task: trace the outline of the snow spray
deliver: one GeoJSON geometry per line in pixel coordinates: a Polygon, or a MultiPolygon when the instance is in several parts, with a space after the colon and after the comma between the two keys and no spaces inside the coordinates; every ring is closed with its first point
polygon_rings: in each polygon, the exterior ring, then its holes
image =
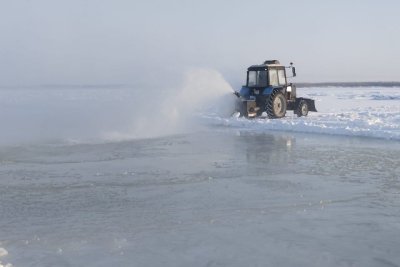
{"type": "Polygon", "coordinates": [[[0,123],[2,127],[0,133],[0,145],[12,145],[26,143],[92,143],[127,140],[138,138],[151,138],[160,136],[180,133],[190,130],[196,130],[199,126],[198,114],[202,112],[213,112],[222,116],[228,113],[229,106],[233,109],[232,99],[234,98],[231,87],[217,71],[201,69],[189,71],[182,75],[182,81],[180,85],[173,85],[166,83],[164,87],[153,87],[149,85],[116,87],[93,86],[87,87],[83,86],[73,87],[65,86],[37,88],[0,89],[0,123]]]}

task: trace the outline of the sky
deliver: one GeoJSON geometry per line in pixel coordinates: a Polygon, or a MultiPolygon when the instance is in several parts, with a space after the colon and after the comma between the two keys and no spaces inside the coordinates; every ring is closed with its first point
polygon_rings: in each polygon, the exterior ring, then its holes
{"type": "Polygon", "coordinates": [[[284,64],[295,63],[299,82],[388,81],[400,81],[400,68],[397,64],[400,60],[400,15],[400,1],[390,0],[373,1],[369,0],[333,1],[303,0],[263,1],[252,0],[244,1],[232,0],[228,1],[208,0],[195,1],[171,0],[166,1],[148,0],[143,1],[133,0],[0,0],[0,86],[24,86],[48,84],[131,84],[153,86],[169,85],[179,81],[185,71],[192,69],[210,69],[220,72],[227,81],[235,87],[244,83],[246,67],[261,63],[267,59],[278,59],[284,64]]]}

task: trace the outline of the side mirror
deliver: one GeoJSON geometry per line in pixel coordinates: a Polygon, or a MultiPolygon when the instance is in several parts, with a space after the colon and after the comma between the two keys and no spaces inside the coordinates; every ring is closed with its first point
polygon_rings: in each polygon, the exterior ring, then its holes
{"type": "Polygon", "coordinates": [[[290,62],[290,67],[292,70],[293,77],[296,77],[296,71],[294,66],[293,68],[293,62],[290,62]]]}

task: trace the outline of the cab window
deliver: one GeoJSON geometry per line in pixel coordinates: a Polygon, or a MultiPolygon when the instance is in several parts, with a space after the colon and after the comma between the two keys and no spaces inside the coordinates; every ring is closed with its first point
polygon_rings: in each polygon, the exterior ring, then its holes
{"type": "Polygon", "coordinates": [[[276,69],[270,69],[269,72],[269,76],[270,86],[277,86],[279,85],[278,80],[278,73],[276,69]]]}
{"type": "Polygon", "coordinates": [[[265,70],[262,70],[258,71],[248,71],[248,80],[247,85],[253,87],[266,87],[268,84],[267,75],[267,71],[265,70]]]}
{"type": "Polygon", "coordinates": [[[278,69],[278,79],[279,85],[286,85],[286,80],[285,73],[284,69],[280,69],[279,71],[278,69]]]}

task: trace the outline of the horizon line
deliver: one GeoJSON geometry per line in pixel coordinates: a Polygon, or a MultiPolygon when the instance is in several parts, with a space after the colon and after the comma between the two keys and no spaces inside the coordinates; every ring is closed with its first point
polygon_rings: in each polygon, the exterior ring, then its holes
{"type": "MultiPolygon", "coordinates": [[[[20,85],[0,85],[0,89],[9,89],[16,88],[14,89],[23,88],[48,88],[52,87],[65,88],[67,87],[72,88],[108,88],[112,87],[117,88],[123,88],[142,85],[144,84],[124,83],[126,84],[110,83],[101,83],[97,84],[93,83],[86,83],[64,84],[60,84],[56,83],[50,84],[20,85]]],[[[363,82],[357,81],[359,82],[293,82],[298,87],[314,87],[321,86],[326,87],[331,86],[351,87],[355,87],[359,86],[364,87],[378,86],[389,87],[393,87],[400,86],[400,81],[373,81],[363,82]]]]}

